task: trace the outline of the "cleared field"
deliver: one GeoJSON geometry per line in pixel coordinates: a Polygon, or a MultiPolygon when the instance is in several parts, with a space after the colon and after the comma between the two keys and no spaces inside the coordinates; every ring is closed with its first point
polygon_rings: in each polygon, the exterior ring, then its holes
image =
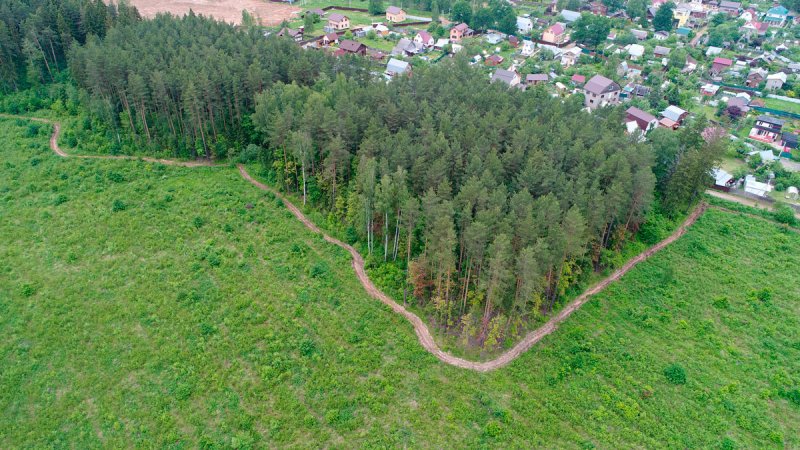
{"type": "Polygon", "coordinates": [[[246,10],[258,19],[262,25],[269,26],[279,25],[283,20],[290,20],[298,16],[294,13],[300,12],[300,8],[284,3],[275,3],[264,0],[129,0],[129,3],[136,7],[144,17],[153,17],[159,13],[169,13],[180,16],[188,14],[190,10],[197,14],[208,16],[230,23],[239,24],[242,18],[242,11],[246,10]]]}
{"type": "Polygon", "coordinates": [[[681,239],[637,267],[578,311],[553,334],[507,367],[484,375],[444,365],[420,347],[409,323],[366,295],[352,272],[349,255],[309,232],[272,198],[251,187],[230,167],[180,168],[139,162],[64,159],[54,156],[47,147],[48,127],[15,120],[0,120],[0,334],[0,448],[37,447],[236,447],[445,447],[592,448],[797,448],[800,444],[800,298],[797,288],[800,236],[762,221],[711,209],[681,239]]]}

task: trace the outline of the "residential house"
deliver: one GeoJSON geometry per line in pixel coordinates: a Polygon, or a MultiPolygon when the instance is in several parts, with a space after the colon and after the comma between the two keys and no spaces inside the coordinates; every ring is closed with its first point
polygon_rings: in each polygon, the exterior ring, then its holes
{"type": "Polygon", "coordinates": [[[739,16],[739,20],[741,20],[746,23],[758,19],[758,14],[752,7],[748,9],[742,12],[743,13],[739,16]]]}
{"type": "Polygon", "coordinates": [[[660,113],[662,118],[659,122],[661,126],[672,129],[677,129],[681,124],[688,114],[688,112],[674,105],[670,105],[670,106],[660,113]]]}
{"type": "Polygon", "coordinates": [[[492,45],[496,45],[501,43],[504,40],[505,36],[504,34],[497,32],[494,32],[486,34],[485,39],[486,42],[492,45]]]}
{"type": "Polygon", "coordinates": [[[579,12],[578,12],[565,9],[561,11],[561,17],[568,23],[572,23],[579,19],[581,15],[579,12]]]}
{"type": "Polygon", "coordinates": [[[403,22],[407,19],[407,15],[405,11],[398,7],[394,6],[390,6],[386,8],[386,19],[388,22],[395,23],[403,22]]]}
{"type": "Polygon", "coordinates": [[[566,30],[565,24],[559,22],[551,26],[544,31],[542,37],[542,41],[547,42],[545,43],[556,45],[560,45],[564,44],[569,41],[569,36],[566,30]]]}
{"type": "Polygon", "coordinates": [[[722,48],[713,46],[708,46],[705,53],[707,57],[715,56],[721,54],[722,50],[722,48]]]}
{"type": "Polygon", "coordinates": [[[456,25],[450,29],[450,40],[453,42],[460,42],[462,38],[472,36],[473,32],[466,23],[461,23],[456,25]]]}
{"type": "Polygon", "coordinates": [[[411,67],[409,63],[405,61],[399,60],[392,57],[387,64],[385,74],[388,78],[392,78],[398,75],[408,74],[409,76],[411,73],[411,67]]]}
{"type": "Polygon", "coordinates": [[[528,74],[525,79],[525,84],[528,86],[532,86],[548,82],[549,78],[547,74],[528,74]]]}
{"type": "Polygon", "coordinates": [[[512,35],[511,34],[508,38],[509,45],[513,48],[517,48],[518,47],[520,42],[518,38],[516,36],[512,35]]]}
{"type": "Polygon", "coordinates": [[[782,128],[785,122],[772,116],[761,115],[756,118],[755,126],[750,130],[749,137],[753,139],[768,143],[773,143],[782,135],[782,128]]]}
{"type": "Polygon", "coordinates": [[[736,181],[731,174],[720,168],[713,169],[711,174],[715,181],[712,188],[726,192],[728,192],[735,183],[736,181]]]}
{"type": "Polygon", "coordinates": [[[705,83],[701,88],[701,93],[702,95],[711,97],[715,96],[718,91],[719,91],[720,87],[720,86],[709,83],[705,83]]]}
{"type": "Polygon", "coordinates": [[[645,98],[650,94],[651,90],[650,88],[640,84],[630,83],[622,89],[619,95],[620,100],[625,101],[629,101],[635,98],[645,98]]]}
{"type": "Polygon", "coordinates": [[[556,58],[560,58],[562,67],[566,68],[574,66],[578,61],[582,53],[581,47],[574,46],[566,49],[557,55],[556,58]]]}
{"type": "Polygon", "coordinates": [[[717,76],[721,74],[721,73],[730,69],[733,64],[732,60],[725,58],[720,57],[716,57],[712,63],[711,74],[717,76]]]}
{"type": "Polygon", "coordinates": [[[276,35],[279,37],[288,37],[295,41],[295,42],[299,42],[303,40],[303,29],[294,29],[283,27],[276,35]]]}
{"type": "Polygon", "coordinates": [[[773,190],[773,186],[767,183],[760,182],[752,175],[746,175],[744,184],[744,188],[745,192],[762,197],[768,197],[768,193],[773,190]]]}
{"type": "Polygon", "coordinates": [[[397,56],[413,56],[423,52],[425,49],[422,45],[418,45],[417,43],[410,39],[406,38],[401,38],[393,49],[390,55],[397,56]]]}
{"type": "Polygon", "coordinates": [[[647,40],[648,36],[648,32],[644,30],[635,29],[630,31],[637,39],[637,40],[642,41],[647,40]]]}
{"type": "Polygon", "coordinates": [[[678,27],[686,27],[691,17],[691,10],[687,8],[678,6],[673,11],[673,19],[677,24],[678,27]]]}
{"type": "Polygon", "coordinates": [[[618,67],[617,72],[618,76],[623,77],[630,79],[637,78],[641,76],[643,68],[627,61],[623,61],[618,67]]]}
{"type": "Polygon", "coordinates": [[[684,38],[688,38],[689,37],[691,33],[691,29],[687,27],[678,27],[676,30],[676,34],[680,37],[684,38]]]}
{"type": "Polygon", "coordinates": [[[345,16],[341,14],[337,13],[332,13],[328,18],[327,27],[330,31],[343,30],[350,28],[350,20],[345,16]]]}
{"type": "Polygon", "coordinates": [[[521,79],[519,74],[515,71],[511,71],[503,69],[497,69],[492,76],[491,81],[494,82],[501,82],[506,84],[511,87],[514,87],[520,84],[521,79]]]}
{"type": "Polygon", "coordinates": [[[443,38],[439,38],[434,45],[435,50],[443,50],[445,46],[446,46],[450,43],[449,39],[443,38]]]}
{"type": "Polygon", "coordinates": [[[528,34],[532,31],[533,27],[533,22],[530,17],[520,16],[516,17],[517,23],[517,31],[523,34],[528,34]]]}
{"type": "Polygon", "coordinates": [[[325,46],[329,46],[334,45],[339,43],[339,37],[336,33],[332,32],[324,35],[322,39],[322,44],[325,46]]]}
{"type": "Polygon", "coordinates": [[[783,132],[781,138],[780,147],[781,145],[781,156],[790,157],[793,150],[796,150],[798,147],[798,134],[789,132],[783,132]]]}
{"type": "Polygon", "coordinates": [[[428,32],[423,30],[424,31],[419,31],[416,35],[413,40],[417,45],[429,49],[435,46],[435,39],[428,32]]]}
{"type": "Polygon", "coordinates": [[[725,13],[731,16],[738,16],[742,10],[740,2],[736,2],[732,1],[724,0],[720,1],[718,10],[723,13],[725,13]]]}
{"type": "Polygon", "coordinates": [[[687,55],[685,65],[681,72],[684,73],[690,73],[694,71],[697,67],[697,61],[689,55],[687,55]]]}
{"type": "Polygon", "coordinates": [[[727,104],[725,111],[725,114],[732,118],[736,119],[742,117],[748,113],[750,109],[749,105],[749,101],[747,98],[740,96],[734,96],[736,97],[729,98],[727,104]]]}
{"type": "Polygon", "coordinates": [[[366,55],[367,46],[362,43],[356,41],[350,40],[342,40],[339,45],[339,49],[346,53],[351,54],[366,55]]]}
{"type": "Polygon", "coordinates": [[[583,85],[586,81],[586,79],[584,75],[574,74],[571,78],[571,82],[577,86],[579,86],[583,85]]]}
{"type": "Polygon", "coordinates": [[[595,1],[589,4],[591,13],[594,15],[603,16],[608,16],[608,6],[603,3],[604,2],[599,1],[595,1]]]}
{"type": "Polygon", "coordinates": [[[520,52],[522,56],[527,56],[525,57],[532,55],[535,51],[536,47],[534,42],[530,40],[524,40],[523,43],[522,48],[520,52]]]}
{"type": "Polygon", "coordinates": [[[765,15],[764,20],[769,26],[774,27],[783,27],[786,23],[788,19],[789,13],[788,9],[780,4],[769,9],[765,15]]]}
{"type": "Polygon", "coordinates": [[[626,123],[635,122],[638,129],[645,133],[646,133],[658,126],[658,120],[651,114],[638,108],[632,106],[626,110],[626,123]]]}
{"type": "Polygon", "coordinates": [[[503,63],[504,59],[501,55],[493,54],[485,58],[485,64],[488,66],[497,66],[503,63]]]}
{"type": "Polygon", "coordinates": [[[755,88],[759,86],[767,77],[768,73],[765,69],[758,68],[751,70],[747,77],[745,84],[748,87],[755,88]]]}
{"type": "Polygon", "coordinates": [[[665,31],[658,31],[654,33],[654,39],[658,41],[663,41],[669,38],[669,33],[665,31]]]}
{"type": "Polygon", "coordinates": [[[654,56],[660,58],[666,57],[670,54],[671,50],[671,48],[662,46],[656,46],[654,49],[654,56]]]}
{"type": "Polygon", "coordinates": [[[627,48],[629,58],[633,61],[638,61],[643,57],[645,50],[644,46],[637,44],[630,44],[627,48]]]}
{"type": "Polygon", "coordinates": [[[609,105],[615,105],[619,103],[620,86],[615,82],[601,75],[595,75],[584,85],[585,102],[585,106],[592,110],[609,105]]]}
{"type": "Polygon", "coordinates": [[[739,28],[741,34],[750,37],[748,38],[760,37],[765,36],[768,30],[769,25],[765,22],[760,22],[753,20],[747,22],[739,28]]]}
{"type": "Polygon", "coordinates": [[[787,75],[783,72],[779,72],[777,73],[768,75],[766,79],[766,90],[778,90],[782,88],[784,84],[787,80],[787,75]]]}

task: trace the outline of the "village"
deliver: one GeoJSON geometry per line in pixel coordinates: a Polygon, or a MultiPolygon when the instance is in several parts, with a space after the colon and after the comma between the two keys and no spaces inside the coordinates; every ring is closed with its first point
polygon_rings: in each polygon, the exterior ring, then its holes
{"type": "Polygon", "coordinates": [[[306,9],[293,20],[270,32],[289,38],[305,48],[371,59],[377,69],[375,73],[388,81],[401,76],[412,76],[415,68],[460,55],[485,72],[489,83],[502,83],[515,90],[543,89],[555,96],[582,95],[588,111],[621,105],[625,108],[625,130],[634,138],[644,140],[657,127],[677,131],[690,117],[707,117],[710,133],[724,134],[731,142],[729,153],[714,173],[714,189],[769,204],[784,201],[799,211],[800,159],[797,136],[800,131],[800,100],[795,89],[800,68],[800,17],[781,5],[769,2],[751,3],[746,7],[734,1],[696,0],[677,4],[660,0],[629,0],[626,4],[612,0],[585,3],[574,0],[559,8],[562,2],[540,3],[494,1],[474,12],[466,2],[456,2],[449,11],[440,13],[436,4],[432,11],[411,10],[375,2],[328,4],[306,9]]]}

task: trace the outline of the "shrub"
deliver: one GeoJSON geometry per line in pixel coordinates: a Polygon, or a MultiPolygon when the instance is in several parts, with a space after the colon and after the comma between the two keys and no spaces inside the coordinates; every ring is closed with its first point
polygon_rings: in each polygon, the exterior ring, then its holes
{"type": "Polygon", "coordinates": [[[125,181],[124,176],[120,173],[112,171],[108,172],[107,176],[109,180],[115,183],[120,183],[125,181]]]}
{"type": "Polygon", "coordinates": [[[57,206],[62,204],[68,201],[68,200],[67,196],[63,194],[60,194],[54,199],[53,204],[55,206],[57,206]]]}
{"type": "Polygon", "coordinates": [[[325,262],[321,261],[316,263],[311,267],[309,271],[309,275],[313,278],[326,278],[330,270],[328,266],[325,262]]]}
{"type": "Polygon", "coordinates": [[[30,123],[27,128],[26,131],[25,135],[30,138],[32,137],[36,137],[39,133],[39,132],[41,125],[36,123],[30,123]]]}
{"type": "Polygon", "coordinates": [[[32,296],[35,292],[35,287],[30,284],[25,284],[21,287],[20,291],[22,295],[22,296],[27,298],[32,296]]]}
{"type": "Polygon", "coordinates": [[[794,211],[790,206],[783,204],[778,204],[773,212],[773,216],[775,220],[781,223],[793,226],[798,222],[795,216],[794,211]]]}
{"type": "Polygon", "coordinates": [[[238,158],[238,162],[243,164],[252,162],[257,161],[260,154],[262,150],[259,146],[254,144],[250,144],[241,152],[238,158]]]}
{"type": "Polygon", "coordinates": [[[121,200],[117,199],[113,201],[112,208],[112,212],[116,212],[123,211],[127,209],[127,205],[121,200]]]}
{"type": "Polygon", "coordinates": [[[665,367],[664,374],[665,376],[670,383],[677,385],[682,385],[686,383],[686,374],[684,368],[678,364],[672,364],[666,368],[665,367]]]}
{"type": "Polygon", "coordinates": [[[204,218],[198,216],[193,219],[193,222],[192,222],[195,228],[200,228],[205,225],[206,222],[204,218]]]}
{"type": "Polygon", "coordinates": [[[713,306],[720,309],[727,309],[731,306],[730,305],[729,299],[725,296],[717,296],[719,297],[715,297],[712,301],[713,306]]]}

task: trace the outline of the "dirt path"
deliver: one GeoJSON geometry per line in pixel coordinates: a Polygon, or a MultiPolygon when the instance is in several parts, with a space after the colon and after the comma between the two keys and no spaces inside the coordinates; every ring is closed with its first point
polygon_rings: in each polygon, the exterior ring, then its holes
{"type": "MultiPolygon", "coordinates": [[[[768,202],[742,197],[728,193],[722,192],[716,190],[708,189],[705,193],[711,196],[757,209],[765,209],[769,211],[774,211],[774,205],[768,202]]],[[[795,217],[800,220],[800,213],[795,212],[795,217]]]]}
{"type": "MultiPolygon", "coordinates": [[[[703,213],[708,206],[704,203],[697,207],[687,218],[681,226],[668,237],[644,252],[636,256],[619,269],[587,290],[564,307],[560,312],[539,328],[532,331],[510,349],[492,360],[483,362],[470,361],[450,354],[440,349],[427,326],[419,317],[394,301],[376,287],[367,275],[363,258],[357,250],[350,245],[326,234],[307,217],[303,214],[301,210],[277,191],[253,178],[242,165],[238,165],[238,169],[243,178],[262,190],[270,192],[281,199],[286,208],[310,230],[323,236],[325,240],[346,250],[351,254],[353,267],[359,280],[369,295],[380,301],[396,313],[401,315],[411,322],[420,343],[426,350],[443,362],[461,368],[482,372],[486,372],[506,366],[546,336],[555,331],[560,323],[564,321],[595,295],[620,278],[638,264],[672,243],[685,234],[687,230],[703,213]]],[[[69,155],[58,147],[58,138],[60,131],[60,123],[44,119],[0,114],[0,117],[27,119],[52,124],[54,129],[50,139],[50,148],[61,157],[70,157],[104,159],[120,159],[141,160],[169,165],[191,167],[216,165],[209,161],[181,161],[123,156],[107,156],[69,155]]]]}
{"type": "Polygon", "coordinates": [[[224,164],[216,164],[212,161],[207,159],[201,159],[190,161],[185,161],[147,157],[120,155],[70,155],[60,148],[58,144],[58,139],[60,135],[61,123],[47,119],[4,114],[0,114],[0,118],[22,119],[49,124],[53,126],[53,132],[50,138],[50,147],[58,156],[65,157],[71,157],[85,159],[104,159],[127,160],[139,160],[148,162],[174,166],[188,167],[215,166],[220,166],[224,164]]]}
{"type": "Polygon", "coordinates": [[[348,251],[353,259],[352,264],[359,280],[369,294],[391,308],[395,312],[402,315],[411,322],[422,346],[443,362],[462,368],[485,372],[505,366],[529,349],[543,338],[557,329],[558,325],[569,317],[593,296],[618,279],[638,264],[684,235],[688,228],[703,214],[708,205],[702,204],[693,211],[680,227],[667,238],[635,257],[609,276],[593,286],[571,302],[561,311],[541,327],[529,333],[513,347],[493,360],[482,362],[469,361],[452,355],[441,350],[435,342],[427,326],[419,317],[391,299],[376,287],[366,274],[363,257],[351,246],[324,233],[293,204],[278,192],[268,186],[253,179],[242,165],[238,165],[239,171],[244,178],[259,188],[272,193],[282,200],[287,209],[313,232],[322,234],[325,240],[341,247],[348,251]]]}

